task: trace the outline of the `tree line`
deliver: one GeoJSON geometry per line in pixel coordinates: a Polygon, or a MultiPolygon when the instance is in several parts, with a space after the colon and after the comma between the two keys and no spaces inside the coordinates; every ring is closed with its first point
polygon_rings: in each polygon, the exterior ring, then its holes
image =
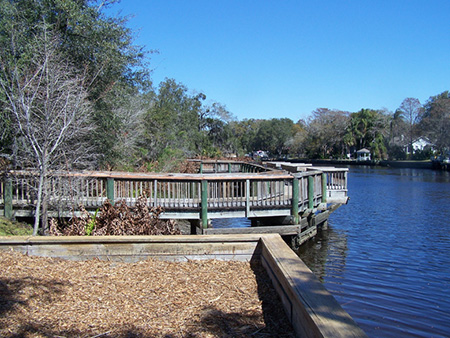
{"type": "Polygon", "coordinates": [[[134,44],[134,32],[127,28],[126,18],[108,16],[105,10],[114,4],[115,0],[18,0],[0,2],[0,164],[7,168],[32,168],[38,171],[37,218],[39,223],[40,213],[46,214],[46,186],[49,175],[56,170],[78,170],[83,169],[169,171],[178,160],[189,157],[217,157],[246,154],[258,150],[265,150],[274,157],[344,158],[359,148],[370,148],[375,158],[406,158],[404,147],[420,136],[427,137],[438,152],[447,151],[450,144],[450,95],[448,91],[433,96],[422,105],[416,98],[407,98],[395,112],[367,109],[351,112],[320,108],[312,112],[308,119],[295,122],[287,118],[237,120],[224,104],[208,100],[203,93],[194,92],[174,79],[166,79],[157,85],[152,84],[150,62],[153,51],[134,44]]]}

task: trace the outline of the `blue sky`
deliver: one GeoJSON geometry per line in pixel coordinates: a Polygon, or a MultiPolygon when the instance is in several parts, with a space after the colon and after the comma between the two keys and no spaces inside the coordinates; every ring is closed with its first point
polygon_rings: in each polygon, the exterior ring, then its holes
{"type": "Polygon", "coordinates": [[[131,15],[127,25],[136,32],[136,44],[145,46],[149,50],[158,50],[158,54],[151,55],[150,66],[153,70],[152,77],[155,87],[166,78],[173,78],[194,92],[203,92],[207,97],[207,102],[215,101],[224,104],[238,119],[251,118],[291,118],[294,122],[308,117],[313,110],[320,107],[354,112],[366,108],[395,110],[406,97],[416,97],[423,103],[430,97],[450,89],[450,0],[312,0],[308,1],[222,0],[122,0],[108,11],[125,16],[131,15]]]}

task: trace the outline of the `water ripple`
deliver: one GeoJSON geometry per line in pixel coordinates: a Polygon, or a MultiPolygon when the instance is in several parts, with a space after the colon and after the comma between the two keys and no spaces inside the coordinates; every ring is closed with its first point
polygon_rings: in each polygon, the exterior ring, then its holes
{"type": "Polygon", "coordinates": [[[450,174],[428,170],[396,169],[352,169],[349,174],[349,187],[350,203],[340,208],[330,218],[329,230],[318,236],[299,250],[299,255],[370,337],[448,337],[450,332],[450,254],[450,174]]]}

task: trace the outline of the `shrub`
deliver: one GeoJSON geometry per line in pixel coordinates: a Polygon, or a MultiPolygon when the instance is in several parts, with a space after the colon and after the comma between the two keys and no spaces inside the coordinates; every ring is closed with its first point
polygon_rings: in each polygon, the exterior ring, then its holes
{"type": "Polygon", "coordinates": [[[113,206],[108,199],[99,210],[92,216],[82,207],[81,216],[73,218],[65,224],[60,224],[54,219],[51,220],[50,229],[50,235],[91,235],[95,236],[102,235],[175,235],[181,233],[174,220],[161,220],[159,217],[163,209],[160,207],[148,207],[146,198],[141,196],[138,199],[134,207],[130,207],[123,200],[118,202],[113,206]]]}

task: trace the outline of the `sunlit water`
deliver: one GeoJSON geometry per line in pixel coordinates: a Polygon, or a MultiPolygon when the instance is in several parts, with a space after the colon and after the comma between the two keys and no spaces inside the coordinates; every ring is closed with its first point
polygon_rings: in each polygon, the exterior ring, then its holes
{"type": "Polygon", "coordinates": [[[299,250],[299,255],[321,280],[325,286],[370,337],[450,337],[450,173],[428,170],[373,168],[351,168],[349,174],[349,203],[331,215],[329,229],[310,241],[299,250]]]}
{"type": "MultiPolygon", "coordinates": [[[[429,170],[352,167],[349,173],[349,203],[341,207],[330,216],[329,229],[303,245],[298,254],[366,333],[371,337],[450,337],[450,173],[429,170]]],[[[247,219],[223,219],[213,221],[213,227],[236,227],[251,226],[247,219]]]]}

